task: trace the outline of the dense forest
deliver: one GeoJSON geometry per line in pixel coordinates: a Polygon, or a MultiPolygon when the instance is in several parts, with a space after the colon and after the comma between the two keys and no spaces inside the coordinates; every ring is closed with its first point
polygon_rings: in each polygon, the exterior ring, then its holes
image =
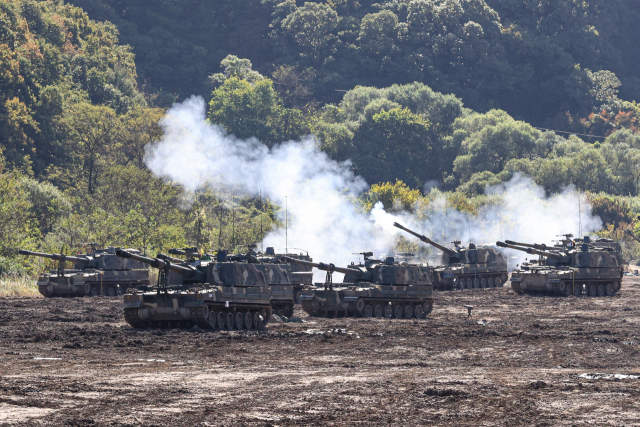
{"type": "MultiPolygon", "coordinates": [[[[42,267],[16,257],[16,247],[72,253],[85,244],[133,246],[149,252],[188,244],[209,248],[232,247],[258,241],[265,232],[282,226],[281,206],[256,195],[238,195],[238,189],[219,187],[191,191],[152,174],[145,164],[145,147],[162,137],[161,120],[169,106],[196,93],[208,101],[208,120],[241,139],[254,137],[269,147],[314,134],[319,148],[333,160],[350,161],[353,172],[365,179],[370,188],[352,203],[367,212],[380,200],[386,209],[413,210],[432,201],[435,193],[443,194],[450,206],[472,213],[488,200],[484,189],[525,173],[551,195],[570,185],[585,193],[605,224],[604,234],[618,238],[629,225],[640,235],[640,224],[634,222],[640,211],[640,104],[640,44],[640,3],[634,0],[540,0],[397,0],[385,2],[334,0],[311,2],[282,1],[126,0],[7,0],[0,3],[0,145],[0,272],[23,274],[42,267]]],[[[632,244],[636,257],[640,248],[632,244]]]]}

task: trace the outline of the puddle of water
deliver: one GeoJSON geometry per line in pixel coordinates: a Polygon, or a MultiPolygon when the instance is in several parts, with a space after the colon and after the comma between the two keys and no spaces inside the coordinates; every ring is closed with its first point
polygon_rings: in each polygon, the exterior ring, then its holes
{"type": "Polygon", "coordinates": [[[594,374],[585,373],[578,375],[579,378],[592,379],[630,379],[639,379],[640,376],[636,375],[618,374],[592,373],[594,374]]]}

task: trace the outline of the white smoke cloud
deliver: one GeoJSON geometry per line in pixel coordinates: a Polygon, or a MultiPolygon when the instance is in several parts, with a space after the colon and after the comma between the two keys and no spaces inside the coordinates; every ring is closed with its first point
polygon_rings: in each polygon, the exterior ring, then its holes
{"type": "MultiPolygon", "coordinates": [[[[584,197],[570,189],[561,194],[546,198],[543,189],[526,177],[516,176],[510,182],[487,190],[487,194],[502,194],[501,203],[483,209],[475,216],[447,208],[445,197],[439,197],[430,205],[431,211],[426,219],[420,221],[407,213],[394,215],[384,211],[381,204],[376,205],[370,214],[359,213],[349,198],[356,197],[368,188],[367,183],[349,170],[349,162],[335,162],[318,149],[313,138],[309,137],[301,142],[285,142],[270,149],[255,139],[241,140],[225,134],[224,129],[207,123],[205,102],[202,98],[194,97],[174,105],[161,122],[165,135],[146,149],[145,163],[156,175],[168,178],[183,185],[187,190],[194,191],[208,184],[220,184],[234,187],[251,194],[263,194],[282,207],[287,203],[289,215],[288,248],[306,248],[314,260],[344,265],[358,259],[354,252],[372,251],[377,255],[391,251],[399,235],[414,239],[391,225],[395,220],[439,242],[459,240],[466,244],[470,241],[480,244],[506,239],[549,244],[560,233],[578,233],[578,198],[582,205],[581,221],[584,234],[601,229],[601,220],[593,217],[584,197]]],[[[280,229],[266,236],[264,246],[285,247],[285,231],[280,229]]],[[[528,255],[516,253],[521,261],[528,255]]]]}

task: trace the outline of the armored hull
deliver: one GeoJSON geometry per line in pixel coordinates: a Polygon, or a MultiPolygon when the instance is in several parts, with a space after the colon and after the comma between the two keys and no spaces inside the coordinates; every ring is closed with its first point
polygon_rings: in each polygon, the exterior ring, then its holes
{"type": "Polygon", "coordinates": [[[54,273],[49,273],[41,275],[38,279],[37,283],[39,291],[44,297],[63,297],[96,296],[101,295],[112,296],[121,295],[131,288],[146,289],[150,286],[148,270],[144,269],[142,270],[101,270],[95,271],[67,270],[61,275],[54,273]]]}
{"type": "Polygon", "coordinates": [[[123,305],[125,319],[133,328],[189,328],[195,325],[203,329],[253,329],[266,325],[271,317],[272,311],[270,303],[271,293],[267,286],[238,287],[234,286],[213,286],[202,289],[162,293],[154,292],[136,292],[124,294],[123,305]]]}
{"type": "Polygon", "coordinates": [[[311,316],[318,317],[345,317],[349,316],[362,317],[377,317],[398,318],[416,318],[421,319],[427,316],[432,310],[434,303],[431,285],[410,285],[404,286],[361,284],[357,286],[343,286],[335,287],[331,290],[321,288],[305,290],[301,297],[303,310],[311,316]]]}
{"type": "MultiPolygon", "coordinates": [[[[293,300],[294,304],[301,304],[301,296],[303,291],[313,285],[313,278],[312,267],[306,265],[286,262],[284,258],[288,258],[312,262],[312,258],[308,254],[277,254],[273,248],[269,247],[264,254],[257,254],[258,261],[267,264],[276,264],[286,271],[293,291],[293,300]]],[[[291,306],[291,315],[294,309],[291,306]]],[[[279,311],[274,307],[275,312],[279,311]]],[[[280,292],[276,288],[275,292],[280,292]]]]}
{"type": "Polygon", "coordinates": [[[539,266],[532,266],[516,270],[511,274],[511,287],[516,293],[543,294],[565,296],[581,296],[583,293],[590,297],[614,296],[621,288],[621,268],[583,268],[539,266]]]}

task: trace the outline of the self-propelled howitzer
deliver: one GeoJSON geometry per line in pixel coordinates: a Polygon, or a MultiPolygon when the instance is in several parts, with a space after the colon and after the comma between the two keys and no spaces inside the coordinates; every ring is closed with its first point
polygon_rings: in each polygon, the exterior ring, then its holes
{"type": "Polygon", "coordinates": [[[19,250],[20,255],[41,257],[51,259],[59,262],[58,269],[40,275],[37,284],[40,293],[46,297],[67,296],[94,296],[101,295],[114,296],[122,294],[129,288],[133,287],[147,289],[149,285],[149,274],[144,265],[135,261],[123,260],[115,256],[115,248],[110,248],[103,250],[96,250],[92,253],[76,256],[70,256],[62,254],[53,254],[19,250]],[[74,264],[72,269],[65,269],[65,265],[68,261],[74,264]]]}
{"type": "Polygon", "coordinates": [[[528,247],[522,247],[501,242],[495,243],[500,247],[512,249],[540,256],[537,262],[524,263],[511,273],[511,288],[518,294],[524,293],[533,294],[539,293],[566,296],[581,296],[584,292],[587,296],[594,297],[612,296],[620,290],[623,270],[615,250],[609,247],[597,247],[589,245],[590,239],[585,238],[579,248],[569,248],[543,251],[528,247]]]}
{"type": "Polygon", "coordinates": [[[443,246],[420,234],[405,227],[398,223],[394,223],[394,226],[415,236],[422,241],[433,246],[442,251],[441,265],[433,268],[434,289],[441,290],[502,287],[508,278],[507,261],[502,252],[493,247],[478,247],[471,242],[467,248],[459,246],[459,241],[453,242],[456,248],[455,250],[443,246]]]}
{"type": "Polygon", "coordinates": [[[175,264],[163,259],[133,256],[125,251],[119,251],[117,255],[126,258],[134,258],[160,270],[157,289],[152,292],[133,292],[125,294],[123,304],[125,319],[134,328],[167,328],[171,327],[186,328],[196,325],[204,329],[252,329],[267,324],[273,311],[270,304],[271,292],[263,272],[253,264],[227,261],[223,253],[216,261],[198,260],[193,263],[175,264]],[[188,290],[170,290],[167,286],[167,271],[182,276],[185,283],[192,285],[188,290]]]}
{"type": "Polygon", "coordinates": [[[311,316],[337,317],[342,316],[402,318],[424,318],[432,311],[433,302],[431,274],[428,266],[420,264],[397,263],[390,257],[383,261],[372,258],[366,253],[364,264],[350,266],[346,268],[324,263],[317,263],[288,258],[287,262],[295,263],[317,268],[327,272],[325,285],[304,291],[301,296],[303,309],[311,316]],[[333,285],[332,275],[336,272],[345,274],[345,282],[333,285]]]}

